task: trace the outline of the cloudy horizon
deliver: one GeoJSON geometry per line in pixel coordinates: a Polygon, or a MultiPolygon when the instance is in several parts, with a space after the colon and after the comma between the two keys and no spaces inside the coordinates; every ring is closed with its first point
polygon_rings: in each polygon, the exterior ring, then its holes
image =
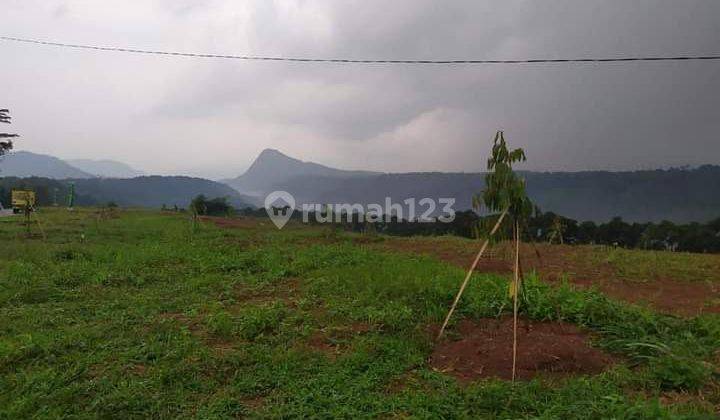
{"type": "MultiPolygon", "coordinates": [[[[10,109],[14,125],[1,128],[20,134],[16,148],[60,157],[120,160],[148,173],[196,175],[215,179],[240,175],[263,148],[273,148],[299,159],[341,168],[397,172],[420,171],[482,171],[494,130],[503,129],[512,146],[525,147],[529,160],[523,170],[623,170],[720,163],[720,61],[540,65],[395,66],[260,62],[179,58],[74,50],[1,41],[3,92],[0,107],[10,109]]],[[[692,55],[720,54],[720,3],[713,1],[638,0],[631,3],[616,1],[453,1],[407,0],[391,2],[282,1],[162,0],[138,2],[119,2],[12,0],[3,3],[2,35],[84,44],[189,52],[366,59],[496,59],[692,55]]]]}

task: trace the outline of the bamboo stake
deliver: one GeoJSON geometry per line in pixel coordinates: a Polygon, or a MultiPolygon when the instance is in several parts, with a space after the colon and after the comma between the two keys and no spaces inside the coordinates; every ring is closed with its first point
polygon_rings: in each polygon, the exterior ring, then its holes
{"type": "Polygon", "coordinates": [[[542,262],[542,258],[540,253],[537,247],[536,242],[532,238],[531,236],[530,242],[533,247],[534,251],[539,262],[542,262]]]}
{"type": "Polygon", "coordinates": [[[514,232],[515,236],[515,262],[514,267],[513,290],[514,294],[513,305],[513,346],[512,379],[513,383],[515,381],[516,373],[517,349],[517,333],[518,311],[519,280],[519,267],[520,231],[519,224],[516,220],[514,232]]]}
{"type": "Polygon", "coordinates": [[[37,209],[35,208],[33,208],[33,212],[39,229],[43,238],[43,240],[47,240],[47,237],[43,228],[39,217],[37,213],[37,209]]]}
{"type": "Polygon", "coordinates": [[[441,338],[448,323],[464,291],[475,268],[488,245],[491,237],[495,234],[509,210],[506,208],[501,215],[488,236],[473,262],[456,296],[437,337],[438,341],[441,338]]]}
{"type": "Polygon", "coordinates": [[[26,233],[26,237],[29,238],[31,237],[31,229],[30,225],[31,221],[31,212],[30,207],[26,205],[24,209],[25,219],[26,233]]]}

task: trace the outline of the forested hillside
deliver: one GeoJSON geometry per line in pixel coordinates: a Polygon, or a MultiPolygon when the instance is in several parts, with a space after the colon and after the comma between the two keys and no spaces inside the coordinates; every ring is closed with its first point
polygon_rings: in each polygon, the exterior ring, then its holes
{"type": "MultiPolygon", "coordinates": [[[[577,220],[608,221],[617,216],[629,221],[644,222],[671,220],[677,223],[708,221],[720,216],[720,166],[707,165],[696,169],[678,169],[626,172],[524,173],[530,198],[544,211],[551,211],[577,220]]],[[[431,198],[450,197],[456,199],[455,210],[470,210],[472,196],[482,190],[484,185],[484,173],[407,173],[345,178],[306,176],[293,178],[274,185],[271,190],[285,190],[293,194],[298,202],[329,203],[384,203],[386,197],[392,197],[393,202],[401,203],[408,198],[431,198]]]]}
{"type": "Polygon", "coordinates": [[[238,192],[223,184],[199,178],[150,176],[127,179],[81,179],[60,181],[44,178],[18,178],[12,177],[0,178],[0,198],[5,206],[9,204],[10,190],[14,188],[31,188],[37,192],[40,205],[53,205],[53,196],[57,197],[59,205],[65,204],[69,186],[72,181],[76,187],[76,197],[75,204],[80,205],[94,205],[112,202],[122,206],[153,207],[159,207],[163,205],[186,207],[195,196],[202,194],[208,197],[227,197],[230,204],[237,207],[244,207],[249,205],[238,192]]]}

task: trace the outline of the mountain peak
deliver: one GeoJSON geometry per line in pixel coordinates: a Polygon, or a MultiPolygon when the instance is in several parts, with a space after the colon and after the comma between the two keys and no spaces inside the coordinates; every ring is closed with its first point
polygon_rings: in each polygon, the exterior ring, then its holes
{"type": "Polygon", "coordinates": [[[259,159],[265,157],[272,157],[274,156],[279,157],[283,157],[288,158],[288,156],[279,151],[279,150],[271,148],[267,148],[263,150],[262,150],[257,159],[259,159]]]}
{"type": "Polygon", "coordinates": [[[276,149],[267,148],[260,153],[251,165],[246,172],[246,174],[255,173],[261,176],[266,176],[270,173],[280,168],[290,165],[297,165],[303,163],[299,160],[295,159],[288,156],[276,149]]]}
{"type": "Polygon", "coordinates": [[[341,177],[365,176],[373,174],[372,172],[360,171],[347,171],[329,167],[311,162],[306,162],[286,155],[276,149],[268,148],[262,151],[244,174],[237,178],[226,181],[232,186],[242,193],[252,195],[263,195],[268,192],[282,187],[288,181],[304,176],[341,177]]]}
{"type": "Polygon", "coordinates": [[[292,162],[297,163],[301,163],[302,161],[291,157],[283,153],[276,149],[266,148],[259,154],[251,166],[249,170],[252,170],[253,167],[257,168],[260,165],[271,163],[274,164],[282,164],[292,162]]]}

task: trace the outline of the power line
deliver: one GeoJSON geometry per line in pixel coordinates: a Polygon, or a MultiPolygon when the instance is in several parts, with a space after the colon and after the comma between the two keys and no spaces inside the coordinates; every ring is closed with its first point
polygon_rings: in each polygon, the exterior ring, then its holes
{"type": "Polygon", "coordinates": [[[273,61],[296,62],[325,63],[356,64],[425,64],[448,65],[473,64],[546,64],[569,63],[588,63],[674,61],[697,61],[720,60],[720,55],[691,55],[669,56],[645,56],[623,57],[552,59],[520,59],[502,60],[480,59],[446,60],[441,60],[357,59],[325,58],[290,57],[241,55],[178,52],[117,47],[108,47],[92,45],[74,44],[4,36],[0,36],[0,40],[67,48],[115,52],[197,58],[228,59],[252,61],[273,61]]]}

